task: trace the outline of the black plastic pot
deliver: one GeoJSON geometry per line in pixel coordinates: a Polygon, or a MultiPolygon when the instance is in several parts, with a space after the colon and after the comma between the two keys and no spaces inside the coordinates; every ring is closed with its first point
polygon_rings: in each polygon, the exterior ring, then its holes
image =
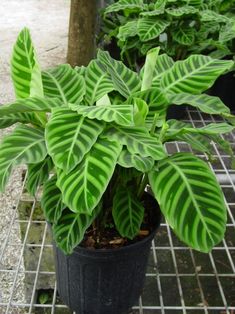
{"type": "Polygon", "coordinates": [[[156,230],[160,223],[160,212],[155,215],[155,228],[149,236],[138,242],[122,248],[101,250],[93,250],[80,247],[77,247],[72,255],[68,256],[64,255],[59,249],[55,247],[57,283],[59,295],[65,304],[78,314],[122,314],[127,313],[132,306],[137,303],[143,288],[148,258],[150,250],[151,242],[155,235],[156,230]]]}
{"type": "Polygon", "coordinates": [[[228,106],[233,113],[235,110],[235,74],[234,72],[230,72],[218,78],[212,88],[210,89],[209,94],[214,96],[218,96],[224,103],[224,104],[228,106]]]}

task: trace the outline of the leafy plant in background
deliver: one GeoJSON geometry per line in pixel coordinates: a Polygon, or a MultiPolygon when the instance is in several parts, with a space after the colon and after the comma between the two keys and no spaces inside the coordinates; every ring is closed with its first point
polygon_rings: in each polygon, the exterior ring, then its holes
{"type": "Polygon", "coordinates": [[[115,41],[120,48],[122,58],[131,68],[135,69],[142,65],[142,57],[146,55],[147,51],[152,48],[158,46],[161,48],[161,52],[165,52],[176,60],[183,59],[194,53],[196,54],[201,53],[209,55],[216,58],[221,58],[230,55],[234,53],[235,24],[234,1],[212,0],[152,0],[148,1],[144,0],[120,0],[107,6],[103,13],[103,34],[99,37],[107,43],[112,39],[115,41]]]}
{"type": "Polygon", "coordinates": [[[20,164],[28,164],[27,189],[34,196],[38,188],[43,185],[42,205],[46,219],[51,223],[55,242],[68,255],[81,242],[88,227],[92,224],[101,232],[106,226],[106,218],[111,216],[119,235],[132,239],[138,234],[144,215],[142,196],[148,183],[151,187],[153,192],[167,221],[179,238],[194,249],[207,252],[224,237],[226,218],[226,207],[221,189],[207,163],[192,153],[167,153],[164,143],[178,140],[187,142],[191,147],[209,156],[213,153],[212,140],[228,153],[232,154],[230,145],[219,136],[231,131],[234,127],[228,122],[212,123],[196,129],[190,124],[174,120],[166,121],[167,108],[172,104],[181,105],[186,103],[205,113],[219,115],[233,123],[234,119],[229,110],[218,98],[200,94],[211,86],[217,77],[226,71],[233,65],[233,61],[223,61],[200,55],[194,55],[183,61],[175,62],[165,54],[158,56],[159,47],[149,51],[144,67],[139,75],[126,67],[122,62],[112,59],[107,52],[99,51],[96,59],[90,62],[89,66],[74,69],[66,64],[41,72],[28,29],[23,29],[19,35],[14,48],[11,64],[13,81],[17,98],[15,102],[0,107],[0,127],[4,128],[17,123],[16,128],[5,137],[0,147],[0,190],[4,191],[13,168],[20,164]]]}

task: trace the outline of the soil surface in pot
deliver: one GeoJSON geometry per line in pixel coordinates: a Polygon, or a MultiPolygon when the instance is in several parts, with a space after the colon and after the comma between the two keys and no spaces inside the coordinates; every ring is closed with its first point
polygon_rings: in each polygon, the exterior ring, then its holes
{"type": "Polygon", "coordinates": [[[145,193],[142,200],[142,203],[145,209],[145,212],[143,222],[142,222],[139,234],[132,240],[122,237],[118,232],[115,227],[113,219],[111,213],[107,219],[104,228],[98,228],[93,224],[86,232],[84,236],[84,240],[79,245],[86,248],[95,249],[113,249],[122,247],[130,245],[142,240],[150,234],[156,227],[161,216],[159,207],[156,201],[152,196],[147,193],[145,193]]]}

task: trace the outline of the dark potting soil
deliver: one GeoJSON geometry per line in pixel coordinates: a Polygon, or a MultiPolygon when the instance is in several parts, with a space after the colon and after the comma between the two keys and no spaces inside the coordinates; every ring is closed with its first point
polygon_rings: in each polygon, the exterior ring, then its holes
{"type": "Polygon", "coordinates": [[[160,219],[160,210],[155,199],[153,197],[146,193],[143,197],[142,203],[145,209],[144,219],[141,225],[140,232],[135,238],[131,240],[125,237],[121,237],[115,227],[112,215],[108,217],[105,228],[101,231],[96,229],[97,228],[93,225],[87,230],[84,236],[84,240],[80,244],[80,246],[92,249],[113,249],[122,247],[130,245],[142,240],[150,234],[156,227],[157,223],[160,219]]]}

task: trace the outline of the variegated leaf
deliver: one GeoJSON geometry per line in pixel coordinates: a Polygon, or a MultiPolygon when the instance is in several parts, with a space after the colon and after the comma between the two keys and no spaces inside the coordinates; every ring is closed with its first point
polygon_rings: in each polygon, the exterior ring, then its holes
{"type": "Polygon", "coordinates": [[[128,10],[132,12],[137,12],[142,10],[144,6],[143,0],[120,0],[115,3],[108,6],[105,10],[105,14],[121,11],[128,10]]]}
{"type": "Polygon", "coordinates": [[[221,189],[217,181],[215,176],[206,163],[197,157],[187,153],[178,153],[166,159],[160,163],[156,169],[150,172],[149,177],[150,184],[153,192],[167,221],[179,238],[194,249],[204,252],[209,252],[213,246],[217,244],[223,239],[226,225],[226,207],[221,189]]]}
{"type": "Polygon", "coordinates": [[[48,151],[54,162],[56,166],[64,170],[65,174],[72,170],[75,166],[81,162],[84,156],[91,148],[96,141],[99,135],[103,131],[104,123],[82,117],[67,108],[63,108],[54,110],[50,119],[46,127],[46,136],[48,151]]]}
{"type": "Polygon", "coordinates": [[[62,200],[62,196],[61,192],[57,186],[56,187],[57,178],[55,175],[47,181],[44,185],[43,189],[43,193],[41,201],[41,205],[46,219],[49,222],[53,224],[57,223],[61,216],[63,211],[66,207],[63,203],[62,200]]]}
{"type": "Polygon", "coordinates": [[[153,168],[154,164],[154,160],[150,157],[142,157],[141,155],[137,154],[131,154],[127,149],[123,149],[118,159],[118,164],[123,167],[128,168],[134,168],[141,172],[148,172],[153,168]]]}
{"type": "Polygon", "coordinates": [[[99,202],[103,194],[106,189],[114,171],[118,157],[123,147],[117,142],[106,139],[99,138],[89,151],[84,157],[80,164],[70,172],[66,174],[63,170],[58,170],[58,179],[57,184],[62,192],[63,198],[63,202],[75,213],[91,214],[99,202]]]}
{"type": "Polygon", "coordinates": [[[21,164],[25,164],[38,163],[42,161],[46,156],[47,152],[46,147],[44,136],[44,132],[42,130],[26,126],[21,125],[16,128],[12,133],[6,136],[0,146],[0,191],[4,191],[6,185],[10,176],[14,166],[21,164]]]}
{"type": "Polygon", "coordinates": [[[125,187],[121,188],[121,186],[116,192],[113,201],[113,209],[112,213],[115,225],[118,231],[122,237],[126,237],[132,239],[139,233],[140,227],[144,217],[144,208],[140,201],[138,200],[134,194],[125,187]]]}
{"type": "Polygon", "coordinates": [[[149,16],[151,17],[143,17],[138,20],[138,24],[137,26],[138,30],[138,34],[139,36],[141,41],[144,42],[157,38],[170,24],[171,23],[163,19],[153,17],[149,16]]]}
{"type": "Polygon", "coordinates": [[[59,98],[64,104],[71,103],[75,104],[80,103],[83,99],[86,91],[85,82],[84,78],[80,75],[68,64],[63,64],[65,65],[60,65],[54,68],[42,72],[43,85],[45,97],[50,98],[59,98]]]}
{"type": "Polygon", "coordinates": [[[136,127],[120,127],[116,126],[108,130],[105,134],[110,140],[116,140],[122,144],[127,146],[128,150],[133,154],[139,154],[143,157],[151,157],[155,160],[163,159],[166,155],[163,145],[159,142],[158,142],[157,138],[152,136],[148,133],[146,128],[136,127]]]}
{"type": "Polygon", "coordinates": [[[166,10],[167,14],[172,16],[175,17],[180,17],[184,15],[188,15],[198,13],[199,11],[198,9],[193,6],[187,5],[189,6],[185,5],[187,6],[181,6],[177,8],[167,8],[166,10]]]}

